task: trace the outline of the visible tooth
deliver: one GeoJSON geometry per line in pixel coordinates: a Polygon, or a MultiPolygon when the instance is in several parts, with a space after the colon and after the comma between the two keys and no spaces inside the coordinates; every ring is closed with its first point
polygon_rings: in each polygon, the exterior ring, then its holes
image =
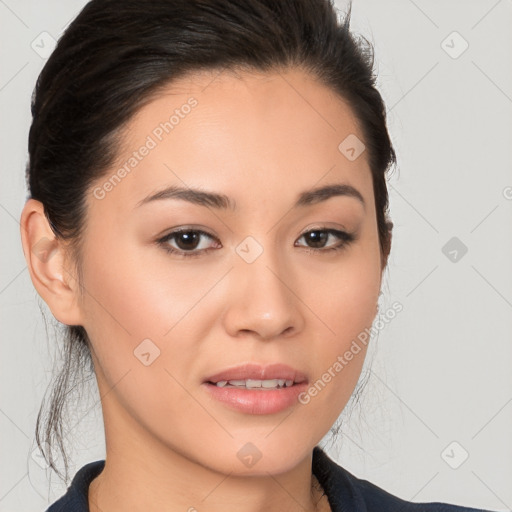
{"type": "Polygon", "coordinates": [[[277,379],[269,379],[265,380],[253,379],[248,379],[244,380],[237,380],[221,381],[216,384],[220,387],[229,386],[233,386],[240,387],[248,389],[273,389],[282,388],[286,386],[290,386],[293,384],[293,380],[277,379]]]}
{"type": "Polygon", "coordinates": [[[245,380],[228,380],[229,384],[236,386],[245,386],[245,380]]]}
{"type": "Polygon", "coordinates": [[[276,379],[268,379],[270,380],[265,380],[261,381],[262,383],[262,387],[265,388],[274,388],[277,386],[278,382],[278,380],[276,379]]]}

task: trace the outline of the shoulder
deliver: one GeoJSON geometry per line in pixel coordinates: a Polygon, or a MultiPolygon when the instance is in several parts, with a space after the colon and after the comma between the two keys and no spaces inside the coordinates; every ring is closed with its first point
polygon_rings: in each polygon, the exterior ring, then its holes
{"type": "Polygon", "coordinates": [[[89,512],[88,499],[88,492],[89,486],[93,479],[100,474],[103,469],[105,464],[105,460],[100,460],[84,465],[75,475],[65,494],[49,507],[45,512],[89,512]]]}
{"type": "Polygon", "coordinates": [[[322,486],[331,506],[333,512],[343,511],[350,512],[492,512],[479,509],[437,502],[427,503],[416,503],[404,500],[387,492],[383,489],[368,481],[357,477],[330,459],[324,451],[317,446],[313,452],[313,472],[322,486]]]}

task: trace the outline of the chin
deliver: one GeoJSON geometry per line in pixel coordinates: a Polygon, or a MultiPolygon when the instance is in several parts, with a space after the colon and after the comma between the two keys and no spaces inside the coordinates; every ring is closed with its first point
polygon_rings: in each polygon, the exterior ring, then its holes
{"type": "Polygon", "coordinates": [[[314,444],[310,448],[304,443],[299,444],[301,449],[297,449],[298,443],[290,438],[288,442],[276,439],[274,443],[261,437],[261,440],[248,441],[241,443],[236,441],[227,446],[219,452],[210,453],[206,464],[219,472],[233,476],[268,476],[269,473],[274,475],[285,473],[294,469],[306,457],[312,453],[314,444]]]}

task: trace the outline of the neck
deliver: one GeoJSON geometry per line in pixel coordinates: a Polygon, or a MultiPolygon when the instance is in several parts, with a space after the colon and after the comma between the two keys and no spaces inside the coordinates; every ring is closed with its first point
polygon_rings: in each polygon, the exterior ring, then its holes
{"type": "Polygon", "coordinates": [[[330,510],[328,503],[317,480],[312,474],[312,452],[291,469],[282,473],[245,476],[231,472],[226,475],[202,464],[192,456],[163,444],[151,436],[132,420],[124,423],[117,431],[107,427],[109,418],[105,417],[107,454],[104,469],[90,484],[88,496],[90,512],[119,512],[129,510],[143,510],[153,512],[164,510],[194,512],[204,510],[211,512],[226,512],[243,510],[247,512],[317,512],[330,510]]]}
{"type": "Polygon", "coordinates": [[[149,464],[145,461],[133,457],[130,461],[106,457],[105,470],[90,484],[88,496],[90,512],[117,512],[129,510],[144,510],[148,512],[167,510],[177,510],[195,512],[207,509],[210,512],[226,512],[243,510],[249,512],[319,512],[330,511],[327,500],[317,479],[310,474],[310,462],[309,458],[292,472],[275,476],[263,477],[237,477],[211,472],[204,468],[195,468],[184,471],[182,468],[194,463],[184,460],[183,465],[178,462],[180,455],[173,462],[166,465],[166,471],[156,470],[156,464],[149,464]],[[308,469],[309,477],[300,478],[303,468],[308,469]]]}

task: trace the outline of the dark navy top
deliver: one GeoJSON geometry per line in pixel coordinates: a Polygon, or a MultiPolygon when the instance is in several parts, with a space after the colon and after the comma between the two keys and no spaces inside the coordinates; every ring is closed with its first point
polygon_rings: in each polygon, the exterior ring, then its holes
{"type": "MultiPolygon", "coordinates": [[[[442,503],[414,503],[403,500],[387,492],[366,480],[358,478],[334,462],[320,447],[316,446],[313,451],[312,470],[327,496],[332,512],[491,512],[480,509],[470,508],[442,503]]],[[[88,489],[91,482],[103,469],[105,461],[99,460],[85,465],[76,474],[66,492],[61,498],[48,508],[46,512],[89,512],[88,501],[88,489]]]]}

